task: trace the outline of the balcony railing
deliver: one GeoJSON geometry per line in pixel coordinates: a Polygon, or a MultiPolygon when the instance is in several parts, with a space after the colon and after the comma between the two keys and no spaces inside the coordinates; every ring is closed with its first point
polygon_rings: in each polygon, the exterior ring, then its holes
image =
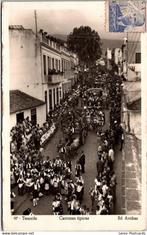
{"type": "Polygon", "coordinates": [[[51,74],[53,75],[50,74],[48,75],[46,75],[45,78],[45,83],[51,84],[55,84],[59,83],[63,81],[63,75],[61,74],[51,74]]]}

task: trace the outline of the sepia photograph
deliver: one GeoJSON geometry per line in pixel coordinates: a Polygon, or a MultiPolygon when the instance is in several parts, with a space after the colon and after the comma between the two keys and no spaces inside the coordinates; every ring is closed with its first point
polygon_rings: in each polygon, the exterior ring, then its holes
{"type": "Polygon", "coordinates": [[[7,3],[7,22],[8,62],[7,67],[9,72],[7,77],[8,103],[8,115],[9,123],[6,128],[9,135],[3,141],[7,142],[8,166],[5,172],[8,179],[9,207],[9,213],[13,216],[25,216],[54,215],[64,219],[66,215],[69,220],[79,215],[87,218],[91,215],[100,216],[105,214],[108,218],[112,215],[119,215],[118,219],[123,220],[121,216],[126,215],[125,220],[138,220],[137,216],[141,216],[143,211],[142,204],[143,197],[142,192],[142,131],[141,127],[142,113],[142,55],[141,46],[147,37],[140,34],[145,28],[145,2],[142,0],[142,5],[130,0],[127,6],[120,1],[97,1],[55,2],[49,1],[45,4],[36,2],[7,3]],[[117,29],[114,21],[115,9],[118,15],[117,29]],[[134,18],[123,26],[132,13],[134,18]],[[109,32],[105,29],[109,27],[109,32]],[[126,14],[126,6],[128,10],[126,14]]]}

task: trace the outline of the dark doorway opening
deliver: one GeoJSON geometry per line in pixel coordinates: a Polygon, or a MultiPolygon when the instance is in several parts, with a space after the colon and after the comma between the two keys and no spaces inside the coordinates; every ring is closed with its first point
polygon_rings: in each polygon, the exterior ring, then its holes
{"type": "Polygon", "coordinates": [[[45,91],[45,99],[46,111],[46,120],[47,118],[48,111],[47,104],[47,91],[45,91]]]}
{"type": "Polygon", "coordinates": [[[17,114],[16,115],[16,122],[18,123],[22,123],[24,119],[24,112],[22,112],[17,114]]]}
{"type": "Polygon", "coordinates": [[[52,110],[52,90],[50,88],[49,93],[49,110],[52,110]]]}
{"type": "Polygon", "coordinates": [[[33,126],[34,124],[34,127],[37,123],[37,117],[36,108],[32,108],[34,109],[31,109],[31,120],[33,126]]]}

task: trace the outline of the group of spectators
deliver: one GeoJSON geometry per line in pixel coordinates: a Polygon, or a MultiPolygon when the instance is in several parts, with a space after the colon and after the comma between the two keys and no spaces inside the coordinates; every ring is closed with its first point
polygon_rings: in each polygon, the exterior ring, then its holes
{"type": "MultiPolygon", "coordinates": [[[[61,214],[65,214],[65,209],[67,214],[76,215],[84,214],[88,214],[90,209],[85,206],[87,205],[82,205],[83,198],[84,192],[84,180],[82,176],[83,173],[85,173],[85,156],[83,150],[78,160],[75,165],[75,169],[72,169],[71,163],[71,161],[69,166],[67,165],[63,172],[62,168],[61,166],[59,173],[60,173],[59,186],[58,190],[56,190],[54,199],[52,203],[53,213],[53,214],[57,215],[61,214]],[[65,207],[65,203],[66,201],[66,205],[65,207]],[[63,205],[64,203],[64,207],[63,209],[63,205]]],[[[64,159],[60,161],[64,164],[64,159]]]]}
{"type": "Polygon", "coordinates": [[[116,177],[113,167],[114,169],[115,154],[114,156],[115,151],[115,147],[120,141],[121,145],[120,150],[122,150],[123,142],[124,138],[123,134],[123,130],[121,124],[121,117],[120,119],[121,111],[121,85],[122,81],[121,81],[120,77],[113,75],[109,74],[107,77],[107,88],[109,92],[109,97],[110,105],[109,103],[110,117],[110,125],[108,129],[100,134],[100,140],[101,144],[98,146],[97,155],[98,160],[96,165],[97,169],[97,175],[95,179],[95,184],[94,188],[92,188],[90,193],[91,195],[92,208],[98,215],[105,214],[114,214],[114,206],[116,199],[116,177]]]}
{"type": "MultiPolygon", "coordinates": [[[[14,187],[17,187],[19,196],[23,196],[25,193],[29,193],[32,195],[33,205],[36,206],[39,197],[43,196],[44,193],[47,194],[50,192],[54,191],[54,183],[59,180],[59,176],[56,175],[56,164],[61,163],[58,159],[54,159],[52,163],[50,162],[52,169],[48,169],[51,175],[51,179],[50,186],[47,185],[46,181],[48,181],[46,174],[44,170],[45,168],[44,164],[47,164],[43,160],[43,148],[41,145],[41,137],[48,131],[54,121],[58,126],[58,120],[62,117],[57,114],[61,115],[71,106],[75,106],[77,103],[78,91],[74,88],[71,95],[67,97],[63,100],[61,105],[56,106],[55,110],[49,113],[47,120],[41,128],[38,124],[34,125],[29,119],[29,117],[25,118],[21,123],[17,123],[10,131],[10,171],[11,193],[11,209],[14,213],[14,202],[15,200],[14,187]]],[[[69,176],[71,170],[68,163],[66,161],[62,164],[66,168],[65,173],[66,175],[68,171],[69,176]]]]}

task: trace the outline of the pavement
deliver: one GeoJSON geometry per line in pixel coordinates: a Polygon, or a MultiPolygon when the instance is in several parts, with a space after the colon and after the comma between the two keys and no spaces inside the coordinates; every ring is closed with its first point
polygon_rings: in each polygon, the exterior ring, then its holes
{"type": "Polygon", "coordinates": [[[122,152],[118,150],[116,154],[119,159],[121,158],[121,162],[120,166],[116,169],[119,169],[121,176],[119,179],[121,180],[121,188],[119,188],[119,193],[117,199],[118,200],[120,200],[120,208],[116,208],[120,211],[120,214],[134,215],[138,215],[141,214],[141,141],[139,140],[133,135],[126,134],[125,139],[125,143],[122,152]]]}

